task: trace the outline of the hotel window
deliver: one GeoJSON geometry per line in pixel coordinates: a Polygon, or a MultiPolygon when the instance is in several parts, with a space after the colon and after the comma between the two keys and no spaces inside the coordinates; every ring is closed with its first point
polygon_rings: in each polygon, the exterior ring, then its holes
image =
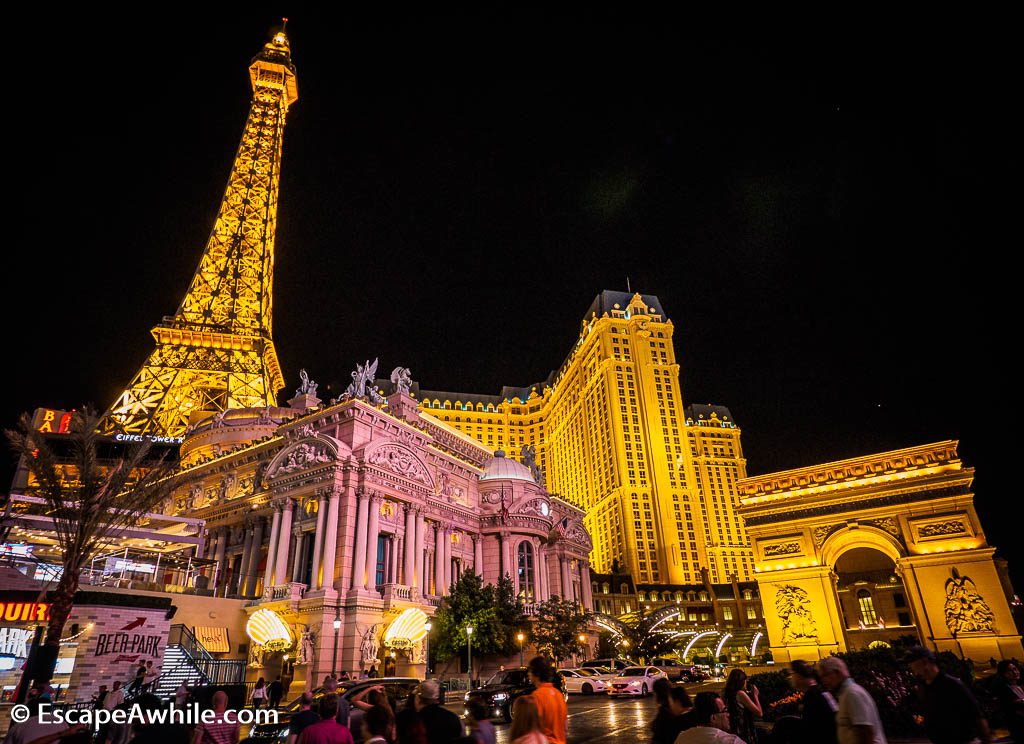
{"type": "Polygon", "coordinates": [[[389,565],[389,561],[391,546],[391,537],[387,535],[379,535],[377,543],[377,552],[375,570],[375,586],[381,586],[388,582],[387,571],[389,565]]]}
{"type": "Polygon", "coordinates": [[[733,610],[731,606],[725,606],[722,608],[723,612],[723,619],[727,621],[733,621],[733,610]]]}
{"type": "Polygon", "coordinates": [[[872,626],[877,624],[877,616],[873,604],[873,600],[870,592],[866,589],[862,589],[857,592],[857,597],[861,620],[866,625],[872,626]]]}
{"type": "Polygon", "coordinates": [[[534,595],[534,568],[533,547],[529,542],[523,541],[518,545],[518,570],[519,598],[529,603],[533,601],[534,595]]]}

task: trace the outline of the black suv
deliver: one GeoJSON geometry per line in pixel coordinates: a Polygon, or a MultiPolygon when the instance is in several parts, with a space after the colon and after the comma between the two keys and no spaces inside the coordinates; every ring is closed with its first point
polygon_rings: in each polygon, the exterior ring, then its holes
{"type": "MultiPolygon", "coordinates": [[[[420,683],[419,679],[392,677],[360,680],[342,680],[338,684],[337,694],[347,700],[357,693],[371,687],[382,685],[394,710],[401,708],[409,694],[414,693],[420,683]]],[[[301,695],[286,705],[279,711],[277,724],[261,724],[253,727],[246,742],[254,742],[286,738],[291,718],[301,710],[301,695]]],[[[314,696],[313,709],[315,710],[325,692],[321,686],[313,691],[314,696]]]]}
{"type": "MultiPolygon", "coordinates": [[[[480,688],[465,693],[464,700],[467,704],[471,699],[478,699],[483,701],[491,713],[492,717],[500,718],[509,723],[512,719],[512,704],[518,697],[532,693],[536,688],[530,683],[526,668],[519,668],[512,670],[500,671],[496,673],[480,688]]],[[[560,690],[567,702],[568,696],[560,678],[557,674],[553,684],[560,690]]]]}

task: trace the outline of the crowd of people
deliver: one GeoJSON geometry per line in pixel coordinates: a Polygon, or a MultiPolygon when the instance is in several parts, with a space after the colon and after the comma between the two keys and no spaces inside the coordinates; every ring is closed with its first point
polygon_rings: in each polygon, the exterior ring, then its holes
{"type": "MultiPolygon", "coordinates": [[[[792,686],[801,694],[799,715],[784,716],[770,730],[759,731],[755,722],[764,715],[757,686],[750,683],[744,670],[732,669],[721,693],[699,692],[692,701],[685,689],[662,679],[654,684],[658,710],[652,725],[652,744],[888,744],[875,699],[853,680],[843,659],[834,656],[821,660],[816,666],[803,661],[792,662],[789,678],[792,686]]],[[[989,744],[993,736],[981,706],[968,688],[957,678],[941,671],[934,653],[920,645],[911,649],[905,658],[920,685],[916,695],[917,721],[933,744],[989,744]]],[[[993,689],[1013,742],[1024,742],[1024,693],[1015,661],[1000,661],[993,689]]]]}

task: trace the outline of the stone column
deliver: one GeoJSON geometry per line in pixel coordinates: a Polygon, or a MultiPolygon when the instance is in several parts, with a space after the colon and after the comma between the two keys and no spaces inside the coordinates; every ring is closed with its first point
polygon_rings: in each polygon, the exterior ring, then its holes
{"type": "Polygon", "coordinates": [[[353,571],[351,587],[355,589],[361,589],[365,587],[366,564],[366,534],[369,505],[369,495],[363,490],[357,490],[357,498],[358,502],[356,523],[355,527],[356,533],[356,541],[354,553],[353,571]]]}
{"type": "Polygon", "coordinates": [[[328,507],[326,494],[322,490],[318,495],[318,505],[316,529],[314,535],[312,566],[310,584],[312,589],[317,589],[321,587],[322,583],[320,577],[320,567],[322,559],[323,539],[326,526],[326,519],[328,507]]]}
{"type": "Polygon", "coordinates": [[[580,563],[581,599],[584,610],[593,611],[593,602],[590,572],[588,564],[582,561],[580,563]]]}
{"type": "Polygon", "coordinates": [[[549,580],[547,564],[547,550],[545,546],[540,546],[537,552],[537,559],[538,589],[537,601],[540,602],[546,601],[550,597],[549,584],[549,580]]]}
{"type": "Polygon", "coordinates": [[[261,553],[264,528],[264,518],[258,518],[255,523],[252,542],[250,546],[250,556],[249,565],[246,572],[246,581],[245,596],[251,596],[255,595],[257,586],[257,576],[259,560],[261,553]]]}
{"type": "Polygon", "coordinates": [[[573,601],[572,584],[570,570],[569,559],[564,556],[559,556],[561,584],[561,598],[566,601],[573,601]]]}
{"type": "Polygon", "coordinates": [[[284,504],[281,518],[280,531],[275,559],[274,580],[275,585],[281,585],[287,582],[288,557],[288,552],[292,536],[292,522],[295,503],[291,498],[287,498],[284,504]]]}
{"type": "Polygon", "coordinates": [[[335,561],[338,538],[339,506],[341,489],[336,487],[331,490],[329,498],[323,547],[323,575],[322,586],[326,589],[334,589],[335,573],[335,561]]]}
{"type": "Polygon", "coordinates": [[[280,502],[276,502],[272,504],[273,510],[272,525],[270,538],[268,546],[268,551],[263,584],[264,588],[271,586],[275,577],[275,568],[276,556],[278,552],[278,543],[280,536],[281,528],[282,506],[280,502]]]}
{"type": "Polygon", "coordinates": [[[237,579],[236,595],[243,596],[245,591],[247,579],[247,574],[251,551],[252,541],[252,527],[247,524],[244,527],[244,539],[239,566],[239,575],[237,579]]]}
{"type": "Polygon", "coordinates": [[[229,529],[223,526],[219,531],[215,552],[216,567],[213,585],[215,592],[219,584],[222,583],[227,574],[227,567],[225,564],[226,550],[229,537],[229,529]]]}
{"type": "Polygon", "coordinates": [[[424,569],[425,552],[424,548],[426,529],[424,517],[421,510],[418,506],[414,511],[415,517],[415,532],[413,566],[413,585],[419,589],[421,593],[425,594],[425,588],[427,584],[425,580],[426,573],[424,569]]]}
{"type": "Polygon", "coordinates": [[[398,579],[399,561],[399,547],[400,539],[398,535],[394,535],[390,541],[390,553],[388,557],[389,565],[389,576],[385,576],[385,583],[391,583],[395,584],[399,583],[398,579]]]}
{"type": "Polygon", "coordinates": [[[453,530],[446,528],[444,538],[444,551],[442,569],[443,567],[444,585],[444,594],[448,594],[452,581],[452,542],[453,530]]]}
{"type": "Polygon", "coordinates": [[[483,576],[483,535],[480,534],[474,537],[474,572],[479,575],[483,576]]]}
{"type": "Polygon", "coordinates": [[[403,541],[403,583],[407,586],[415,586],[414,576],[415,572],[414,566],[415,552],[417,541],[416,515],[412,504],[407,504],[405,508],[405,529],[403,541]]]}
{"type": "Polygon", "coordinates": [[[373,494],[369,500],[368,526],[366,537],[366,553],[367,561],[366,565],[367,587],[372,590],[376,587],[376,574],[377,548],[379,532],[379,521],[382,498],[377,494],[373,494]]]}
{"type": "Polygon", "coordinates": [[[444,591],[443,582],[443,556],[444,552],[443,545],[443,537],[444,531],[439,523],[435,528],[434,563],[434,573],[435,595],[442,596],[444,591]]]}
{"type": "Polygon", "coordinates": [[[295,537],[294,551],[292,565],[292,573],[291,582],[300,582],[303,565],[303,556],[306,546],[306,534],[303,532],[298,532],[295,537]]]}

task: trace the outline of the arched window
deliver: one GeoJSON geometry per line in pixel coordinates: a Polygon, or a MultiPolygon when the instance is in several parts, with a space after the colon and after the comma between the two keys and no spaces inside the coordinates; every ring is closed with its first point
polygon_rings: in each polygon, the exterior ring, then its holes
{"type": "Polygon", "coordinates": [[[867,589],[862,589],[857,592],[858,604],[861,620],[867,626],[872,626],[877,625],[877,618],[871,594],[867,589]]]}
{"type": "Polygon", "coordinates": [[[702,590],[699,594],[699,599],[701,602],[705,602],[709,601],[709,597],[707,592],[702,590]]]}
{"type": "Polygon", "coordinates": [[[535,597],[534,560],[533,545],[526,541],[519,543],[517,554],[517,564],[519,591],[519,598],[526,603],[533,602],[535,597]]]}
{"type": "Polygon", "coordinates": [[[680,591],[676,591],[675,594],[675,601],[680,603],[683,599],[683,593],[680,591]]]}
{"type": "Polygon", "coordinates": [[[610,586],[609,582],[604,582],[602,585],[602,593],[605,594],[609,594],[610,592],[610,586]]]}
{"type": "Polygon", "coordinates": [[[646,601],[646,596],[645,592],[641,591],[639,592],[638,593],[638,602],[642,602],[646,601]]]}
{"type": "Polygon", "coordinates": [[[742,593],[742,597],[744,601],[749,601],[753,599],[753,592],[749,589],[745,589],[742,593]]]}
{"type": "Polygon", "coordinates": [[[620,585],[620,594],[627,594],[629,593],[629,589],[627,584],[624,583],[620,585]]]}

